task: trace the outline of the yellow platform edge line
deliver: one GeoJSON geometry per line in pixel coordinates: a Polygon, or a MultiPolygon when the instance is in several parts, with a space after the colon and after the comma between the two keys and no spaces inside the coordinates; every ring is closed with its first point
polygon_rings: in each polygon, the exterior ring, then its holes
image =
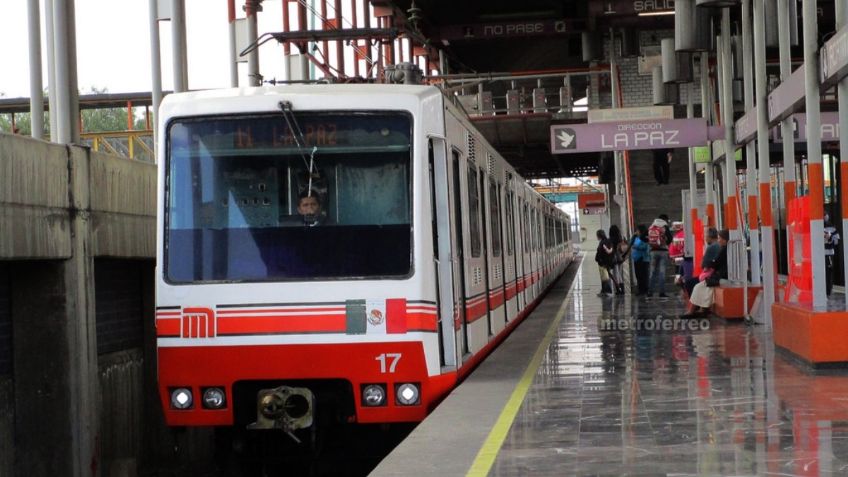
{"type": "MultiPolygon", "coordinates": [[[[572,293],[574,282],[572,282],[572,288],[568,292],[567,296],[554,319],[517,385],[479,451],[467,474],[467,477],[483,477],[487,476],[496,459],[511,426],[517,414],[548,348],[556,333],[558,326],[565,314],[572,299],[572,293]]],[[[581,264],[576,273],[580,273],[581,264]]]]}

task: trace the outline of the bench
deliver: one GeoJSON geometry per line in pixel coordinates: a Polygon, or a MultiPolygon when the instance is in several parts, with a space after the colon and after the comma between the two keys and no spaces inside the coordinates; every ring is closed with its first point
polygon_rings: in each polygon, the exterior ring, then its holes
{"type": "Polygon", "coordinates": [[[787,351],[809,364],[814,366],[823,364],[848,363],[848,311],[834,310],[815,310],[810,306],[780,302],[772,305],[772,321],[774,342],[778,347],[787,351]]]}
{"type": "Polygon", "coordinates": [[[761,286],[748,286],[748,307],[747,314],[744,310],[744,288],[740,285],[721,285],[715,288],[714,295],[714,302],[712,308],[714,314],[727,320],[735,320],[744,319],[746,315],[751,312],[755,300],[762,288],[761,286]]]}

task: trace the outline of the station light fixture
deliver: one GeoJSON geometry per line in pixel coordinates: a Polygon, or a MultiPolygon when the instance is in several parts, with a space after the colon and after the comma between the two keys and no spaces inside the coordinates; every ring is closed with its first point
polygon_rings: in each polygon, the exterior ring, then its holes
{"type": "Polygon", "coordinates": [[[658,11],[642,12],[638,13],[638,16],[658,16],[673,15],[675,14],[674,10],[666,10],[664,11],[658,11]]]}

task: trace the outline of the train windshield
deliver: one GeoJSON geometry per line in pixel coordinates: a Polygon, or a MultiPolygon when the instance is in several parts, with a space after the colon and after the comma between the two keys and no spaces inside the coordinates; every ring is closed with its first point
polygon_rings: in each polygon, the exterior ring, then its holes
{"type": "Polygon", "coordinates": [[[239,281],[270,281],[405,277],[412,273],[411,210],[411,116],[406,113],[344,113],[304,113],[184,119],[171,122],[167,131],[165,240],[164,261],[165,279],[173,283],[239,281]]]}

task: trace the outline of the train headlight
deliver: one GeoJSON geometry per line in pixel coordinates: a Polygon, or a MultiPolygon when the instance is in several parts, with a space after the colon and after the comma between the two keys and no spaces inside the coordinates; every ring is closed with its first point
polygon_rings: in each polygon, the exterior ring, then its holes
{"type": "Polygon", "coordinates": [[[396,386],[395,391],[396,400],[397,404],[406,406],[417,405],[420,401],[420,393],[418,385],[413,383],[404,383],[396,386]]]}
{"type": "Polygon", "coordinates": [[[380,384],[369,384],[362,387],[362,406],[372,407],[383,406],[386,404],[386,395],[385,386],[380,384]]]}
{"type": "Polygon", "coordinates": [[[203,393],[203,407],[209,409],[220,409],[224,407],[226,403],[225,392],[220,387],[211,387],[205,389],[203,393]]]}
{"type": "Polygon", "coordinates": [[[187,388],[176,388],[171,391],[170,399],[172,407],[176,409],[181,410],[190,409],[193,404],[193,396],[191,390],[187,388]]]}

